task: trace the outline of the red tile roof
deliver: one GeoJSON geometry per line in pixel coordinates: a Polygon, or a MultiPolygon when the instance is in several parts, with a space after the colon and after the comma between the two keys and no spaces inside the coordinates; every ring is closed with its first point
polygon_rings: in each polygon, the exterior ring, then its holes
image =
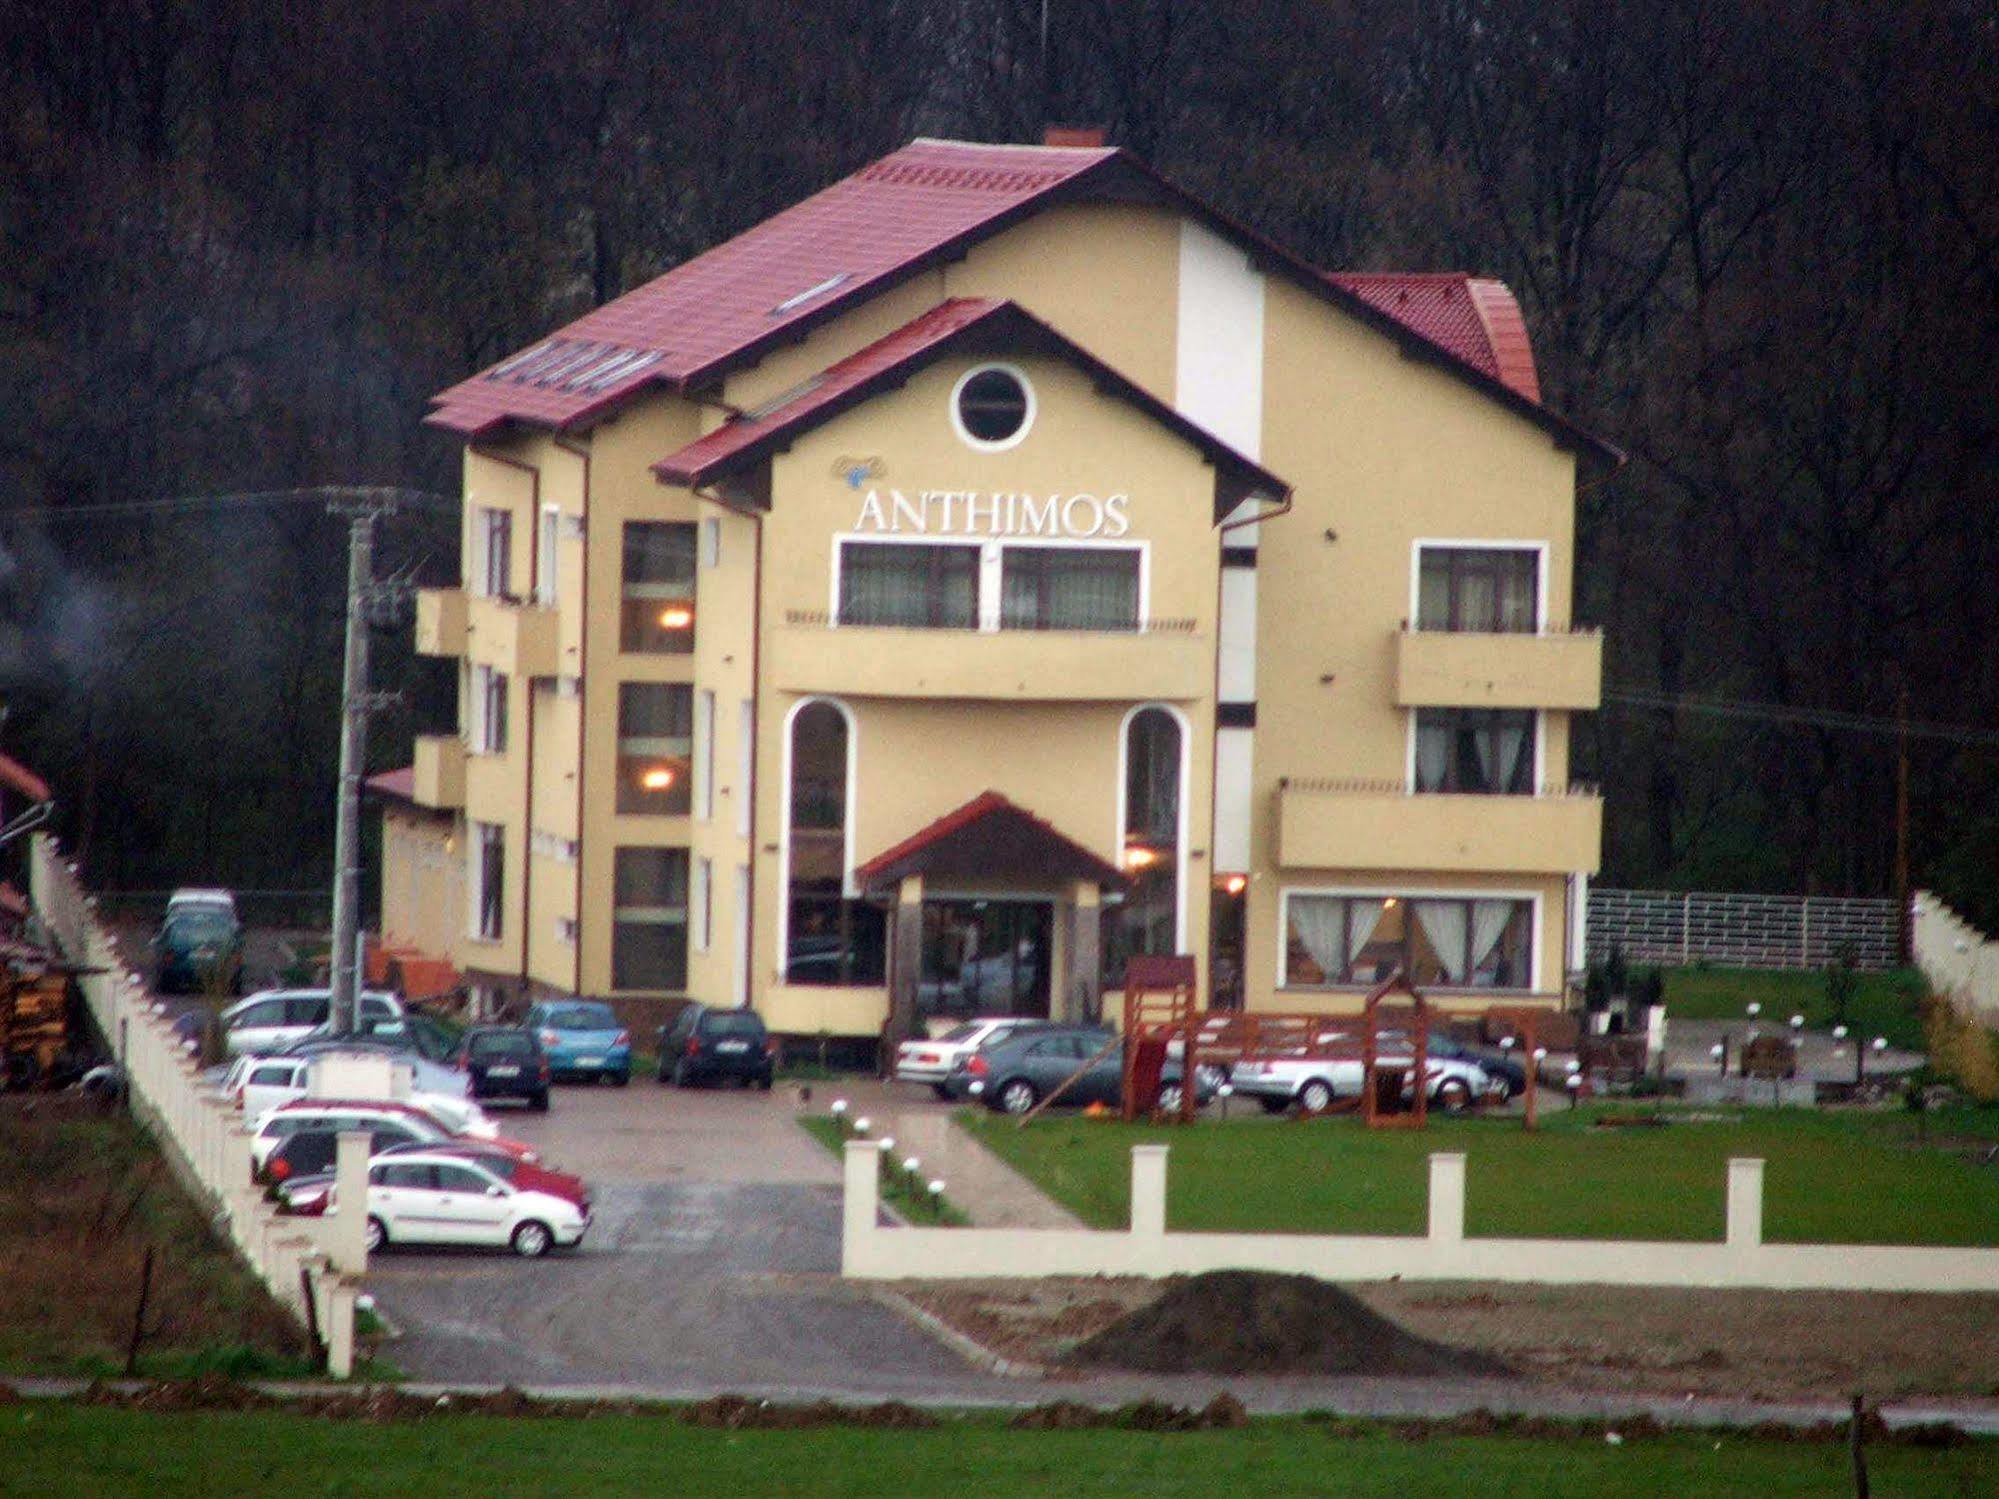
{"type": "Polygon", "coordinates": [[[1129,882],[1120,870],[996,791],[988,790],[856,867],[855,878],[863,888],[883,888],[916,873],[960,875],[1035,875],[1053,880],[1084,879],[1122,888],[1129,882]]]}
{"type": "Polygon", "coordinates": [[[1217,497],[1217,518],[1233,510],[1247,492],[1282,501],[1291,491],[1286,482],[1187,419],[1012,301],[992,297],[947,300],[881,339],[823,370],[765,407],[728,422],[653,465],[653,472],[664,481],[684,485],[702,484],[763,459],[774,449],[908,376],[909,372],[955,349],[974,347],[987,352],[1044,352],[1067,360],[1086,371],[1100,390],[1130,403],[1198,448],[1222,478],[1217,497]]]}
{"type": "Polygon", "coordinates": [[[1437,356],[1442,365],[1600,464],[1619,464],[1623,455],[1521,392],[1519,356],[1487,338],[1489,359],[1473,359],[1188,194],[1123,150],[918,140],[575,321],[540,343],[437,395],[428,423],[472,439],[513,422],[554,429],[584,427],[656,383],[686,388],[707,384],[863,299],[959,255],[962,249],[1056,202],[1106,198],[1163,203],[1243,246],[1267,272],[1285,275],[1394,337],[1437,356]]]}
{"type": "Polygon", "coordinates": [[[1356,295],[1465,364],[1498,381],[1532,402],[1541,401],[1530,340],[1517,301],[1503,282],[1459,273],[1375,273],[1331,272],[1326,278],[1331,284],[1356,295]]]}
{"type": "Polygon", "coordinates": [[[1010,221],[1049,193],[1120,154],[1114,150],[1004,146],[918,140],[577,320],[550,339],[437,396],[433,423],[471,436],[509,418],[554,426],[581,425],[648,383],[691,383],[836,308],[900,278],[940,250],[1010,221]]]}

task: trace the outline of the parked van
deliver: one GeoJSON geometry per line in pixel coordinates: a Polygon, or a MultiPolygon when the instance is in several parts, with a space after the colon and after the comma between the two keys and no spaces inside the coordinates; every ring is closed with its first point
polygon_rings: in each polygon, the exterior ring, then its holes
{"type": "MultiPolygon", "coordinates": [[[[220,1015],[226,1051],[232,1056],[270,1054],[306,1037],[329,1019],[331,997],[329,988],[259,991],[225,1008],[220,1015]]],[[[400,1000],[388,993],[368,991],[360,996],[360,1021],[362,1030],[387,1022],[400,1022],[405,1014],[400,1000]]]]}

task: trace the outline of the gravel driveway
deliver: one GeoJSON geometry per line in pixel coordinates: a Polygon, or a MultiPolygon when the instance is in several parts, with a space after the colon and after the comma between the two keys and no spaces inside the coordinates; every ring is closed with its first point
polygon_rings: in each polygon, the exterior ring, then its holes
{"type": "Polygon", "coordinates": [[[836,1162],[798,1127],[786,1093],[662,1089],[645,1079],[625,1088],[558,1088],[549,1115],[505,1114],[503,1128],[542,1147],[552,1162],[587,1176],[596,1191],[595,1220],[581,1248],[536,1262],[472,1250],[386,1252],[371,1262],[367,1287],[403,1335],[384,1351],[412,1379],[545,1385],[644,1384],[652,1386],[838,1388],[862,1370],[877,1387],[916,1395],[967,1375],[967,1365],[904,1318],[838,1280],[840,1202],[836,1162]]]}

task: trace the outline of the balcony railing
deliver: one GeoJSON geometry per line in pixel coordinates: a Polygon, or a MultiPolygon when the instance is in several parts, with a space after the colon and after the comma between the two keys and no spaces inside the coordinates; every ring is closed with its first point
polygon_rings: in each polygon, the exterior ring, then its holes
{"type": "Polygon", "coordinates": [[[1544,786],[1534,794],[1417,793],[1396,781],[1353,778],[1311,778],[1279,781],[1279,859],[1285,867],[1305,869],[1548,875],[1595,871],[1600,861],[1602,802],[1594,787],[1581,784],[1544,786]]]}
{"type": "Polygon", "coordinates": [[[1529,708],[1583,711],[1596,709],[1601,702],[1602,638],[1600,631],[1561,627],[1532,632],[1465,632],[1410,629],[1406,622],[1393,638],[1395,702],[1401,707],[1462,707],[1529,708]]]}

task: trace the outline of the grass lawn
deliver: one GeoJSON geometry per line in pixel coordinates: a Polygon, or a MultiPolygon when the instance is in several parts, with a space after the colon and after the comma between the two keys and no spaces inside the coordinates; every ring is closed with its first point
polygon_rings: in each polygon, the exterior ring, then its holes
{"type": "MultiPolygon", "coordinates": [[[[1698,1496],[1755,1495],[1765,1499],[1849,1492],[1845,1450],[1837,1442],[1775,1443],[1737,1435],[1686,1434],[1609,1443],[1592,1438],[1460,1437],[1406,1440],[1376,1430],[1290,1419],[1256,1421],[1241,1430],[1164,1435],[1116,1430],[1009,1432],[995,1418],[975,1417],[916,1432],[831,1428],[779,1432],[696,1429],[657,1417],[509,1421],[468,1415],[408,1424],[331,1423],[267,1413],[169,1415],[34,1404],[0,1408],[0,1438],[10,1492],[98,1499],[261,1493],[308,1499],[423,1494],[428,1499],[481,1499],[560,1492],[569,1499],[614,1495],[737,1496],[760,1493],[868,1496],[1126,1494],[1210,1496],[1214,1494],[1389,1496],[1476,1493],[1484,1499],[1553,1499],[1610,1494],[1698,1496]]],[[[1949,1450],[1875,1447],[1868,1454],[1876,1492],[1913,1499],[1999,1492],[1999,1444],[1981,1442],[1949,1450]]]]}
{"type": "Polygon", "coordinates": [[[214,1371],[249,1377],[310,1373],[303,1336],[220,1238],[166,1167],[149,1137],[122,1114],[108,1115],[60,1098],[0,1099],[0,1369],[25,1373],[122,1372],[146,1249],[152,1247],[156,1263],[139,1370],[164,1378],[214,1371]]]}
{"type": "MultiPolygon", "coordinates": [[[[1128,1222],[1129,1147],[1140,1142],[1170,1144],[1168,1223],[1182,1230],[1417,1234],[1426,1226],[1427,1155],[1448,1150],[1467,1153],[1467,1233],[1486,1236],[1719,1240],[1723,1234],[1726,1161],[1733,1155],[1766,1159],[1765,1234],[1773,1241],[1999,1245],[1999,1166],[1977,1164],[1975,1150],[1917,1149],[1912,1121],[1900,1113],[1826,1115],[1799,1111],[1749,1112],[1658,1128],[1590,1129],[1588,1121],[1620,1109],[1588,1106],[1545,1114],[1540,1132],[1528,1135],[1516,1119],[1433,1120],[1427,1130],[1368,1131],[1356,1120],[1206,1119],[1190,1129],[1071,1117],[1042,1119],[1026,1128],[979,1110],[958,1115],[961,1125],[1090,1224],[1111,1228],[1128,1222]]],[[[1999,1118],[1991,1109],[1940,1116],[1930,1123],[1936,1137],[1990,1135],[1999,1118]]]]}
{"type": "MultiPolygon", "coordinates": [[[[1766,1029],[1784,1027],[1792,1014],[1803,1013],[1811,1029],[1828,1030],[1835,1022],[1826,998],[1826,981],[1823,973],[1695,967],[1663,969],[1668,1016],[1746,1022],[1746,1005],[1757,1001],[1762,1007],[1758,1020],[1766,1029]]],[[[1885,1036],[1894,1047],[1918,1051],[1925,1049],[1918,1004],[1928,988],[1920,972],[1912,968],[1858,974],[1846,1021],[1860,1037],[1885,1036]]]]}
{"type": "MultiPolygon", "coordinates": [[[[882,1198],[911,1224],[963,1226],[971,1221],[962,1210],[945,1197],[933,1197],[897,1169],[883,1174],[882,1198]]],[[[830,1152],[843,1160],[847,1136],[839,1121],[823,1116],[806,1116],[799,1119],[801,1126],[830,1152]]]]}

